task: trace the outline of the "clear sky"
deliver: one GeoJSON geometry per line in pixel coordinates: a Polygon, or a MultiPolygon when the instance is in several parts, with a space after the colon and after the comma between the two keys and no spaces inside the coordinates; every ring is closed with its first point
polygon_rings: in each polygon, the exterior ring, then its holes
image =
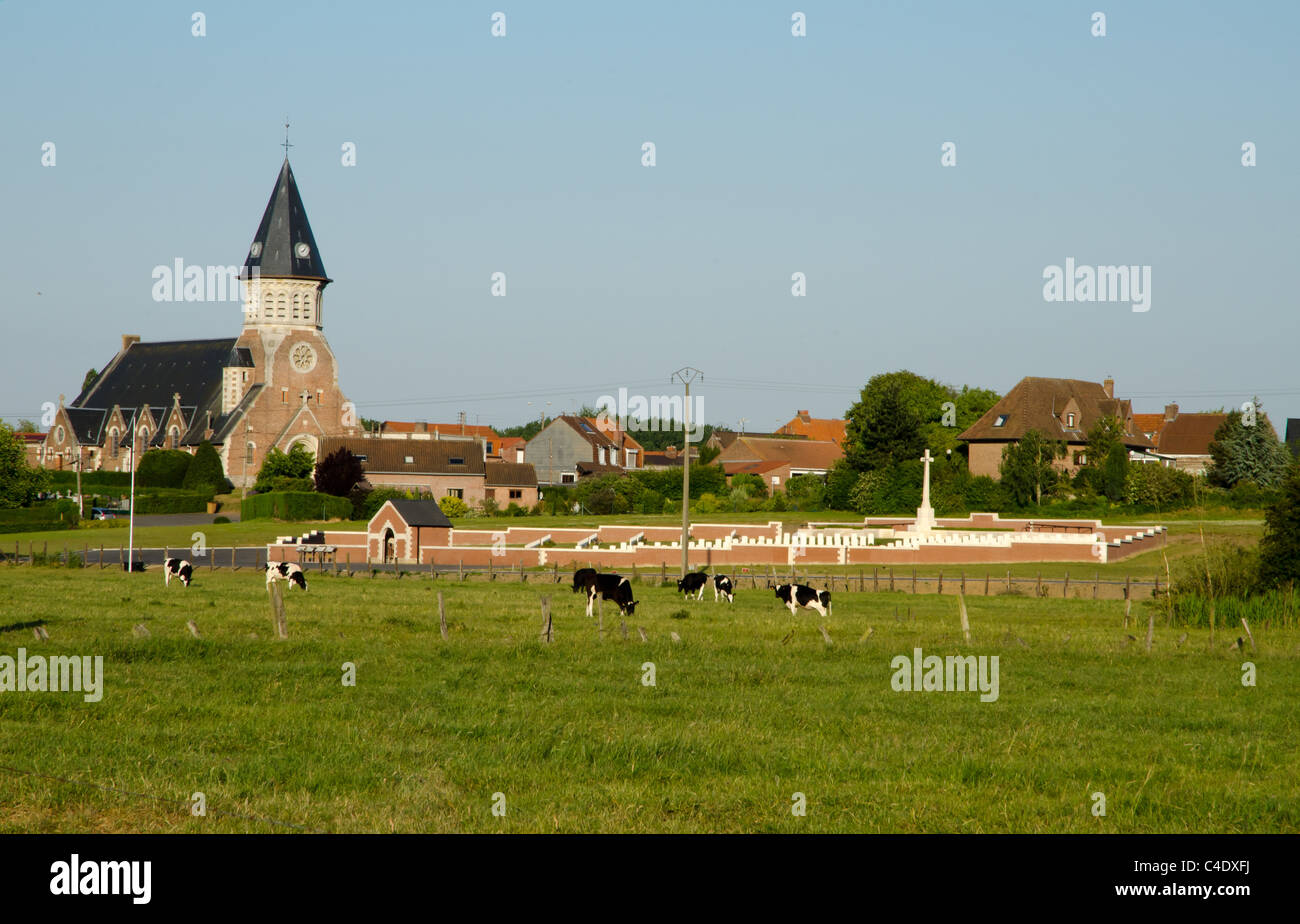
{"type": "Polygon", "coordinates": [[[87,368],[103,368],[128,332],[159,340],[237,336],[242,318],[237,303],[157,303],[151,296],[155,265],[242,263],[281,164],[285,115],[292,121],[290,157],[328,273],[324,330],[341,363],[341,385],[363,416],[510,424],[596,400],[624,385],[634,393],[662,393],[677,367],[698,366],[708,421],[767,431],[805,407],[818,416],[841,416],[870,375],[899,368],[1004,392],[1024,375],[1114,379],[1138,411],[1237,405],[1258,393],[1273,420],[1300,415],[1295,281],[1300,205],[1300,2],[765,2],[218,2],[40,3],[0,0],[0,293],[5,339],[0,418],[39,417],[42,402],[75,396],[87,368]],[[1043,270],[1066,262],[1151,266],[1150,311],[1115,303],[1045,302],[1043,270]],[[807,37],[790,35],[794,10],[807,14],[807,37]],[[956,143],[957,166],[940,166],[941,144],[956,143]],[[1106,12],[1106,37],[1091,35],[1093,10],[1106,12]],[[506,273],[507,296],[490,294],[492,273],[506,273]],[[806,273],[807,296],[791,296],[793,272],[806,273]],[[1258,166],[1241,166],[1243,143],[1256,144],[1258,166]],[[496,10],[506,13],[506,37],[489,34],[496,10]],[[193,11],[205,13],[206,37],[192,36],[193,11]],[[341,165],[343,143],[356,144],[356,166],[341,165]],[[656,166],[641,166],[645,141],[656,144],[656,166]],[[42,166],[44,143],[55,143],[55,167],[42,166]]]}

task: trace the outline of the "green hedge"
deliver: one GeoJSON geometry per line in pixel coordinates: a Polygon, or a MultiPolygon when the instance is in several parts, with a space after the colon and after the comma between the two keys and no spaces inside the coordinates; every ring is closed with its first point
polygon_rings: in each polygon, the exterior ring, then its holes
{"type": "Polygon", "coordinates": [[[157,514],[192,513],[206,512],[208,502],[213,498],[210,493],[180,492],[169,492],[165,494],[136,494],[134,511],[136,515],[157,514]]]}
{"type": "Polygon", "coordinates": [[[0,509],[0,533],[52,530],[75,528],[79,522],[74,503],[67,499],[54,504],[22,508],[0,509]]]}
{"type": "MultiPolygon", "coordinates": [[[[83,493],[110,488],[129,488],[131,481],[131,473],[110,471],[83,471],[81,478],[83,493]]],[[[52,485],[58,490],[69,488],[75,489],[77,479],[75,470],[49,470],[52,485]]]]}
{"type": "Polygon", "coordinates": [[[349,499],[315,492],[272,492],[250,496],[243,500],[241,506],[241,520],[269,518],[289,520],[347,519],[352,516],[353,506],[349,499]]]}

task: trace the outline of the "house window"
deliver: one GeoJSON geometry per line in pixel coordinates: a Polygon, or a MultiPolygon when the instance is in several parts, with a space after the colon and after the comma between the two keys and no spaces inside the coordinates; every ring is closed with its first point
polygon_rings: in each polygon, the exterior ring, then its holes
{"type": "Polygon", "coordinates": [[[486,441],[485,448],[486,454],[491,455],[493,452],[493,445],[490,440],[486,441]]]}
{"type": "Polygon", "coordinates": [[[465,464],[463,457],[451,457],[449,460],[449,464],[454,465],[461,465],[465,464]]]}
{"type": "Polygon", "coordinates": [[[561,480],[561,484],[570,484],[575,483],[575,477],[574,473],[562,473],[561,480]]]}
{"type": "Polygon", "coordinates": [[[606,465],[606,451],[604,447],[599,447],[599,464],[606,465]]]}
{"type": "Polygon", "coordinates": [[[109,443],[110,441],[110,457],[116,459],[119,454],[119,449],[120,435],[118,430],[115,428],[110,430],[109,443]]]}
{"type": "Polygon", "coordinates": [[[1069,413],[1067,416],[1067,427],[1071,429],[1075,428],[1075,414],[1069,413]]]}
{"type": "Polygon", "coordinates": [[[780,476],[772,476],[771,480],[774,487],[780,485],[780,476]]]}
{"type": "Polygon", "coordinates": [[[998,415],[993,425],[995,427],[1000,427],[1004,426],[1008,418],[1008,415],[998,415]]]}
{"type": "Polygon", "coordinates": [[[282,404],[287,406],[288,402],[288,387],[282,387],[282,404]]]}
{"type": "Polygon", "coordinates": [[[61,444],[65,441],[65,431],[61,425],[55,428],[55,439],[56,443],[61,444]]]}
{"type": "Polygon", "coordinates": [[[405,455],[404,460],[405,464],[414,464],[414,457],[410,455],[405,455]]]}
{"type": "Polygon", "coordinates": [[[1087,464],[1087,457],[1085,452],[1076,452],[1074,455],[1074,464],[1077,466],[1082,466],[1087,464]]]}
{"type": "Polygon", "coordinates": [[[523,493],[521,489],[510,489],[508,493],[509,499],[513,500],[522,499],[523,493]]]}
{"type": "Polygon", "coordinates": [[[179,440],[179,430],[174,427],[170,429],[169,434],[170,448],[174,450],[178,448],[179,440]]]}
{"type": "Polygon", "coordinates": [[[245,465],[252,465],[254,458],[255,444],[251,442],[246,443],[245,465]]]}
{"type": "Polygon", "coordinates": [[[464,490],[460,488],[451,488],[447,490],[447,496],[463,499],[464,494],[464,490]]]}

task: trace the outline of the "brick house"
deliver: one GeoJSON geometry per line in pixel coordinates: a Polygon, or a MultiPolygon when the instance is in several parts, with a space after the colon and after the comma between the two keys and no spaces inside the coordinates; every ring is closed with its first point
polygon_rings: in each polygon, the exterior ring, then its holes
{"type": "Polygon", "coordinates": [[[1165,421],[1158,432],[1154,453],[1168,465],[1193,474],[1203,474],[1212,462],[1209,449],[1215,433],[1228,417],[1227,413],[1180,413],[1177,404],[1166,406],[1165,421]]]}
{"type": "Polygon", "coordinates": [[[539,502],[539,491],[536,473],[531,464],[496,461],[488,460],[485,465],[484,493],[486,497],[493,499],[502,510],[512,503],[531,509],[539,502]]]}
{"type": "Polygon", "coordinates": [[[808,410],[799,410],[795,417],[777,430],[777,435],[788,436],[800,436],[811,440],[833,442],[843,447],[846,437],[847,421],[842,419],[812,418],[808,410]]]}
{"type": "Polygon", "coordinates": [[[381,424],[379,436],[384,437],[407,437],[415,439],[450,440],[476,440],[482,444],[487,459],[500,459],[501,439],[490,426],[466,424],[462,413],[460,422],[454,424],[421,422],[385,421],[381,424]]]}
{"type": "Polygon", "coordinates": [[[843,458],[844,453],[840,445],[834,442],[803,439],[744,436],[733,440],[718,456],[714,462],[722,465],[727,477],[744,472],[761,475],[770,490],[782,488],[792,476],[802,474],[825,475],[839,458],[843,458]]]}
{"type": "Polygon", "coordinates": [[[283,164],[240,275],[244,282],[243,329],[237,338],[144,343],[135,335],[123,335],[121,349],[69,406],[62,399],[42,449],[44,467],[71,468],[80,460],[83,470],[129,471],[133,447],[136,460],[146,449],[162,447],[192,451],[206,439],[218,449],[225,472],[236,485],[252,483],[268,451],[301,444],[315,455],[323,438],[356,433],[354,410],[339,388],[338,363],[323,333],[323,291],[329,282],[287,157],[283,164]]]}
{"type": "Polygon", "coordinates": [[[616,426],[595,418],[584,418],[571,415],[562,415],[555,418],[525,445],[524,461],[534,467],[540,484],[573,484],[581,477],[642,469],[644,465],[644,449],[634,438],[616,426]]]}
{"type": "Polygon", "coordinates": [[[969,445],[969,467],[972,475],[999,478],[1003,450],[1032,429],[1041,432],[1049,439],[1063,441],[1068,449],[1065,458],[1056,461],[1056,467],[1069,475],[1086,463],[1087,432],[1104,416],[1114,416],[1121,422],[1123,444],[1132,452],[1148,453],[1155,445],[1141,430],[1135,420],[1130,401],[1115,399],[1113,379],[1100,383],[1072,379],[1025,377],[973,425],[958,436],[969,445]]]}

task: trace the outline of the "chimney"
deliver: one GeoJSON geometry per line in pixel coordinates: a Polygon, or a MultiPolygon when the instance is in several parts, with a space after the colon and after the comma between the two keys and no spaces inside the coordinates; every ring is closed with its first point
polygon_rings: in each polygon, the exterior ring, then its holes
{"type": "Polygon", "coordinates": [[[1108,398],[1114,398],[1114,378],[1108,377],[1103,381],[1103,386],[1105,393],[1108,398]]]}
{"type": "Polygon", "coordinates": [[[428,427],[427,422],[416,422],[413,429],[413,432],[420,433],[428,433],[428,427]]]}
{"type": "Polygon", "coordinates": [[[1164,416],[1165,423],[1172,421],[1178,416],[1179,410],[1179,405],[1175,403],[1165,405],[1164,416]]]}
{"type": "Polygon", "coordinates": [[[141,338],[140,335],[128,335],[124,334],[122,337],[122,351],[124,352],[133,344],[140,342],[141,338]]]}
{"type": "Polygon", "coordinates": [[[460,429],[460,435],[464,435],[466,422],[466,414],[463,410],[458,413],[458,422],[460,429]]]}
{"type": "Polygon", "coordinates": [[[810,421],[810,410],[798,410],[797,416],[802,422],[807,423],[810,421]]]}

